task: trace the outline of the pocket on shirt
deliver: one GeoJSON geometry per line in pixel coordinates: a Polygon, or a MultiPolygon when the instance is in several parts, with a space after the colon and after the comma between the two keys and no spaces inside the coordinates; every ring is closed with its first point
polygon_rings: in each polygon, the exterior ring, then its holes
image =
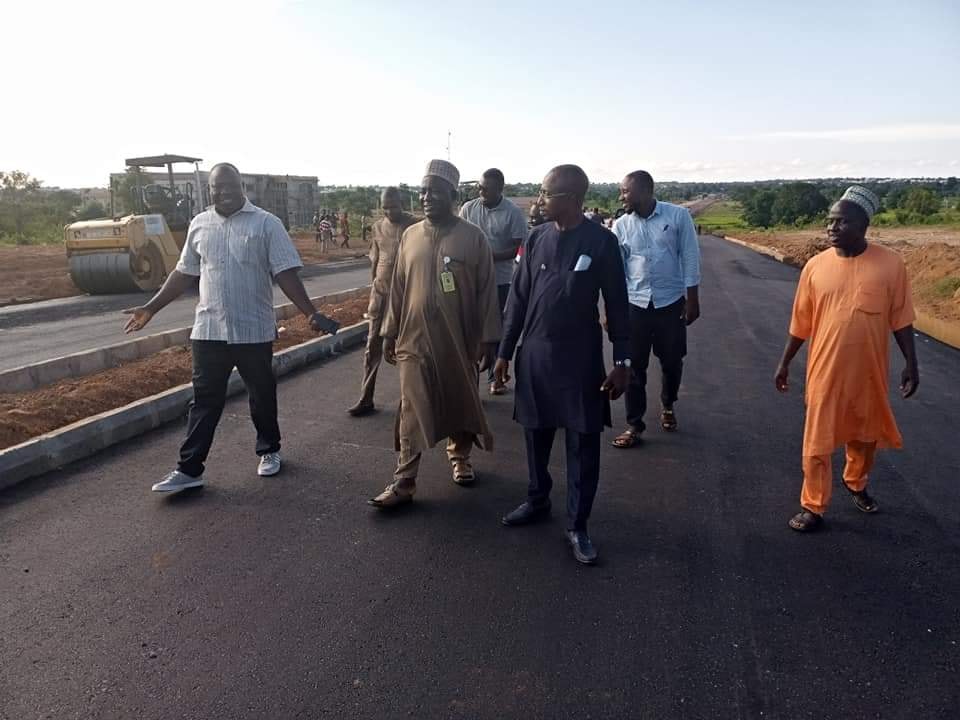
{"type": "Polygon", "coordinates": [[[862,312],[870,314],[878,314],[883,312],[888,305],[888,301],[885,290],[882,286],[868,283],[861,283],[858,287],[856,293],[854,303],[856,309],[862,312]]]}
{"type": "Polygon", "coordinates": [[[257,258],[257,242],[256,236],[250,235],[243,235],[236,241],[230,244],[230,249],[231,255],[235,261],[245,264],[251,264],[256,262],[257,258]]]}

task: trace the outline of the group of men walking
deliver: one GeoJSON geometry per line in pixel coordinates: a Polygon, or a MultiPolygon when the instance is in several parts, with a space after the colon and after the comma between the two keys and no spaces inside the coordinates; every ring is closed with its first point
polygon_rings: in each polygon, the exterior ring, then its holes
{"type": "MultiPolygon", "coordinates": [[[[414,499],[422,453],[445,439],[453,483],[469,485],[477,478],[470,458],[473,445],[493,451],[493,438],[480,399],[479,374],[487,371],[488,393],[502,395],[515,374],[514,418],[524,429],[529,484],[524,502],[501,518],[504,526],[526,525],[550,515],[553,480],[547,468],[557,430],[564,429],[567,474],[566,535],[576,560],[591,565],[598,555],[586,528],[599,483],[601,432],[612,423],[610,403],[626,393],[627,427],[611,443],[620,450],[640,446],[646,426],[646,376],[651,350],[662,366],[660,428],[671,433],[680,429],[675,407],[682,378],[688,327],[700,317],[700,255],[696,229],[687,209],[655,199],[653,177],[641,170],[626,175],[619,190],[625,213],[614,222],[612,232],[583,214],[589,179],[578,165],[557,165],[543,180],[530,233],[522,212],[503,195],[504,176],[497,168],[484,173],[479,197],[455,211],[460,172],[449,161],[432,160],[423,175],[420,198],[425,217],[421,221],[405,211],[397,188],[382,192],[383,217],[373,227],[369,331],[359,400],[348,411],[356,417],[373,412],[376,378],[382,359],[398,367],[401,397],[395,428],[396,466],[392,481],[369,503],[385,511],[414,499]],[[612,343],[613,367],[606,371],[602,330],[612,343]]],[[[869,190],[854,185],[830,211],[828,233],[833,247],[811,260],[801,274],[787,345],[774,380],[778,391],[788,390],[788,366],[804,341],[810,339],[801,511],[789,521],[793,530],[808,531],[819,527],[830,496],[830,453],[841,444],[848,448],[844,481],[860,510],[873,513],[879,506],[865,490],[876,448],[902,444],[887,398],[887,333],[892,331],[906,359],[900,391],[909,398],[920,383],[912,332],[913,312],[905,267],[897,254],[866,242],[866,229],[880,202],[869,190]]],[[[247,386],[257,436],[258,474],[268,476],[280,472],[280,442],[270,345],[276,337],[270,283],[272,278],[319,332],[336,332],[337,324],[317,312],[297,276],[300,258],[278,219],[246,201],[236,167],[222,162],[210,172],[212,207],[193,219],[178,267],[149,304],[128,310],[127,332],[138,330],[200,276],[200,299],[193,333],[194,395],[179,466],[152,488],[165,494],[203,485],[204,464],[224,404],[227,380],[236,366],[247,386]]]]}

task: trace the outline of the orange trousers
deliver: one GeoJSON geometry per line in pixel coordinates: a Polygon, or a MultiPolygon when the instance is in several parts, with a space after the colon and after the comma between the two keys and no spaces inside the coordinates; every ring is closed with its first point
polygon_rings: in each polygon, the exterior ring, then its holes
{"type": "MultiPolygon", "coordinates": [[[[828,506],[832,492],[832,466],[831,455],[819,455],[815,456],[803,456],[802,461],[804,480],[801,495],[801,506],[814,513],[822,515],[828,506]]],[[[868,475],[874,464],[876,442],[851,441],[846,444],[846,461],[843,478],[845,484],[851,491],[861,491],[867,487],[868,475]]]]}

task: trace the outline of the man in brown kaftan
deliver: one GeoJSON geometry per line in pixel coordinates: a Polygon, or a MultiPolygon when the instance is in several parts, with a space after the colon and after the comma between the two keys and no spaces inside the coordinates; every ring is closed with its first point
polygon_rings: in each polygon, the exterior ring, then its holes
{"type": "Polygon", "coordinates": [[[369,503],[384,509],[412,501],[422,451],[448,437],[447,450],[455,483],[468,484],[475,479],[469,456],[474,442],[489,451],[494,443],[482,409],[478,391],[478,370],[485,370],[493,360],[501,332],[501,325],[492,252],[482,230],[454,215],[453,206],[459,180],[457,168],[443,160],[430,161],[420,195],[426,219],[408,228],[403,234],[381,334],[384,340],[384,359],[399,367],[401,398],[394,439],[399,456],[393,482],[369,503]]]}

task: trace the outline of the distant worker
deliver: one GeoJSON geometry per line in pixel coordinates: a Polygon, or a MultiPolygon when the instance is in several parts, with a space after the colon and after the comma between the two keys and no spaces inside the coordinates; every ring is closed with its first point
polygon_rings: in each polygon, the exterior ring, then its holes
{"type": "Polygon", "coordinates": [[[803,482],[799,512],[788,521],[791,528],[803,532],[819,528],[832,494],[832,453],[844,444],[847,456],[842,480],[856,507],[867,514],[878,511],[878,505],[866,490],[877,447],[902,448],[902,439],[888,400],[888,334],[892,332],[906,363],[901,375],[900,394],[909,399],[918,389],[919,377],[912,323],[915,319],[909,280],[901,254],[865,240],[871,218],[880,208],[880,199],[865,187],[851,186],[829,212],[827,232],[831,247],[806,262],[799,279],[786,346],[775,376],[775,387],[782,393],[788,392],[788,366],[806,339],[810,339],[805,386],[806,412],[802,456],[803,482]]]}
{"type": "Polygon", "coordinates": [[[348,214],[346,210],[342,210],[339,220],[340,230],[343,239],[340,245],[341,248],[349,248],[349,225],[348,214]]]}
{"type": "Polygon", "coordinates": [[[494,266],[487,239],[478,227],[455,216],[454,208],[459,180],[459,170],[446,160],[432,160],[425,171],[420,198],[427,219],[408,228],[402,238],[382,331],[384,360],[399,367],[401,401],[396,427],[395,444],[399,454],[393,482],[368,502],[379,508],[390,508],[413,501],[422,452],[447,437],[447,454],[455,484],[473,484],[475,476],[470,457],[474,442],[490,452],[494,443],[478,394],[478,363],[481,372],[493,362],[501,331],[494,266]]]}
{"type": "Polygon", "coordinates": [[[364,360],[360,399],[347,411],[354,416],[366,415],[374,410],[374,394],[377,375],[381,363],[383,339],[380,334],[386,305],[390,295],[391,284],[402,235],[409,226],[417,222],[417,218],[403,211],[401,193],[397,187],[388,187],[382,191],[381,204],[384,217],[374,224],[370,254],[372,273],[372,284],[367,314],[369,321],[369,330],[364,360]]]}
{"type": "Polygon", "coordinates": [[[619,241],[623,255],[630,308],[632,379],[625,396],[627,427],[613,442],[614,447],[629,448],[639,445],[646,426],[644,419],[647,408],[646,379],[651,349],[659,361],[662,372],[660,426],[663,431],[676,432],[678,428],[674,405],[678,398],[687,346],[687,328],[699,318],[700,251],[693,221],[687,208],[657,200],[654,194],[654,181],[650,174],[642,170],[630,173],[622,180],[620,194],[626,213],[615,222],[613,230],[619,241]]]}
{"type": "Polygon", "coordinates": [[[277,416],[276,383],[272,368],[272,343],[277,337],[271,278],[286,295],[309,320],[312,330],[336,332],[336,323],[317,312],[297,274],[302,261],[279,218],[255,206],[245,197],[239,171],[228,162],[215,165],[209,174],[209,188],[213,206],[192,219],[178,264],[157,294],[146,305],[123,310],[131,316],[124,327],[127,333],[141,330],[156,313],[192,286],[199,275],[199,299],[191,335],[194,397],[189,410],[186,441],[181,445],[179,467],[151,488],[154,492],[173,493],[204,485],[204,466],[225,402],[229,377],[235,366],[248,390],[251,416],[257,432],[256,453],[259,457],[257,472],[259,476],[275,476],[281,469],[281,439],[277,416]]]}
{"type": "Polygon", "coordinates": [[[594,222],[601,225],[604,225],[604,217],[599,207],[594,207],[589,217],[594,222]]]}
{"type": "Polygon", "coordinates": [[[312,223],[315,229],[315,243],[320,247],[322,239],[321,226],[321,217],[319,211],[318,211],[313,214],[312,223]]]}
{"type": "Polygon", "coordinates": [[[332,245],[333,239],[333,223],[330,214],[326,213],[322,216],[320,223],[321,243],[321,251],[325,253],[329,246],[332,245]]]}
{"type": "Polygon", "coordinates": [[[364,213],[361,217],[360,226],[362,243],[365,244],[368,242],[368,218],[364,213]]]}
{"type": "MultiPolygon", "coordinates": [[[[503,174],[499,169],[492,168],[485,171],[478,186],[480,196],[464,204],[460,211],[460,216],[483,230],[490,245],[494,260],[499,308],[502,317],[513,275],[517,253],[527,234],[526,220],[521,210],[511,201],[503,196],[505,182],[503,174]]],[[[499,395],[505,393],[505,388],[497,382],[491,365],[487,378],[490,395],[499,395]]]]}

